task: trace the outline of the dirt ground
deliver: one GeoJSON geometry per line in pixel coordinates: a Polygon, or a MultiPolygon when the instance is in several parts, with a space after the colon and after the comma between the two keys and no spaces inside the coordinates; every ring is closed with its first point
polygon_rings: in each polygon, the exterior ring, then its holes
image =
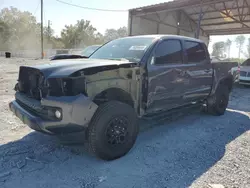
{"type": "MultiPolygon", "coordinates": [[[[216,117],[196,112],[173,121],[156,125],[141,132],[134,147],[129,154],[122,158],[111,162],[105,162],[93,157],[86,152],[81,145],[63,145],[57,138],[34,132],[16,118],[8,109],[8,104],[13,98],[13,88],[17,79],[19,65],[31,65],[39,63],[39,60],[17,59],[8,59],[0,58],[0,188],[53,188],[57,187],[64,188],[72,187],[77,188],[151,188],[161,188],[166,187],[175,188],[189,187],[200,188],[207,187],[250,188],[250,182],[250,93],[250,88],[235,87],[232,93],[228,110],[224,116],[216,117]]],[[[142,122],[140,127],[145,127],[142,122]]]]}

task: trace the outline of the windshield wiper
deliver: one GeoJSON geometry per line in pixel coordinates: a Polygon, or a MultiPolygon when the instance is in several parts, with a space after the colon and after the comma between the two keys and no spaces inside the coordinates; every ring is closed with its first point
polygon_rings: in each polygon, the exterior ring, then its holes
{"type": "Polygon", "coordinates": [[[141,60],[140,59],[132,57],[128,57],[124,58],[107,58],[110,60],[122,61],[126,61],[130,62],[137,63],[141,60]]]}
{"type": "Polygon", "coordinates": [[[130,61],[128,59],[124,58],[108,58],[108,60],[112,60],[121,61],[130,61]]]}

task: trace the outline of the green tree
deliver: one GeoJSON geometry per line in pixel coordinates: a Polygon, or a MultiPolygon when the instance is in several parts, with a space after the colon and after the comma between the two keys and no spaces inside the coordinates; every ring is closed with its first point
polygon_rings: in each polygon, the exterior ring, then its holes
{"type": "Polygon", "coordinates": [[[230,58],[230,56],[232,41],[229,39],[228,38],[225,44],[227,51],[227,57],[230,58]]]}
{"type": "Polygon", "coordinates": [[[45,38],[49,40],[52,38],[53,38],[54,34],[54,30],[49,26],[48,27],[44,27],[43,32],[45,38]]]}
{"type": "MultiPolygon", "coordinates": [[[[0,12],[0,50],[40,50],[41,44],[41,24],[37,22],[36,18],[29,12],[25,11],[21,11],[13,7],[1,9],[0,12]]],[[[43,31],[44,41],[44,45],[45,49],[48,48],[82,48],[89,45],[96,44],[102,44],[107,41],[115,39],[121,37],[127,36],[127,27],[122,27],[118,29],[107,29],[104,36],[100,33],[97,30],[91,23],[90,21],[82,19],[83,20],[78,20],[76,24],[66,25],[65,27],[61,32],[61,37],[54,37],[54,30],[50,27],[44,27],[44,33],[43,31]]]]}
{"type": "Polygon", "coordinates": [[[237,36],[235,40],[237,48],[238,48],[238,57],[240,60],[241,54],[243,52],[242,49],[245,42],[245,38],[246,39],[244,35],[240,35],[238,36],[237,36]]]}
{"type": "Polygon", "coordinates": [[[223,55],[225,51],[225,45],[226,47],[225,42],[221,41],[222,42],[217,42],[213,44],[213,47],[212,56],[221,57],[223,57],[223,55]]]}
{"type": "Polygon", "coordinates": [[[105,32],[105,33],[104,37],[105,41],[110,41],[118,38],[127,36],[128,35],[127,33],[127,29],[126,27],[122,27],[116,30],[117,29],[107,29],[105,32]]]}
{"type": "Polygon", "coordinates": [[[0,50],[5,50],[4,47],[8,49],[8,42],[10,35],[10,33],[8,25],[3,22],[0,22],[0,45],[1,43],[0,48],[0,50]]]}
{"type": "Polygon", "coordinates": [[[45,49],[53,49],[64,48],[65,45],[64,44],[61,39],[62,38],[56,37],[54,36],[54,32],[55,33],[53,29],[54,28],[48,27],[44,27],[44,33],[43,31],[44,37],[44,45],[45,49]]]}
{"type": "MultiPolygon", "coordinates": [[[[0,50],[21,50],[25,49],[30,50],[40,50],[41,42],[41,24],[37,22],[34,16],[30,13],[26,11],[23,12],[13,7],[5,8],[0,11],[0,50]]],[[[50,27],[44,27],[44,33],[43,31],[44,39],[44,48],[64,48],[64,44],[60,37],[54,37],[54,30],[50,27]]]]}
{"type": "Polygon", "coordinates": [[[86,20],[88,21],[81,19],[83,20],[78,20],[76,24],[74,25],[66,25],[64,29],[62,30],[61,34],[62,40],[65,45],[66,48],[76,48],[80,47],[82,48],[85,46],[91,45],[96,43],[96,40],[100,40],[101,40],[100,36],[102,35],[100,33],[96,33],[97,30],[91,25],[90,21],[86,20]],[[100,37],[97,39],[95,38],[98,37],[100,37]]]}
{"type": "Polygon", "coordinates": [[[40,41],[39,40],[39,33],[40,31],[39,24],[37,24],[36,19],[30,12],[25,11],[21,11],[16,8],[12,7],[8,8],[5,8],[1,10],[0,15],[0,22],[4,23],[8,29],[8,34],[6,33],[1,32],[1,37],[3,34],[3,38],[8,39],[2,47],[2,49],[5,44],[8,48],[13,49],[36,49],[39,45],[40,41]]]}
{"type": "Polygon", "coordinates": [[[101,44],[105,43],[104,38],[104,37],[101,33],[97,32],[99,33],[96,33],[94,37],[95,39],[95,44],[101,44]]]}
{"type": "Polygon", "coordinates": [[[56,49],[61,49],[65,48],[65,45],[60,37],[53,37],[52,41],[53,39],[53,48],[56,49]]]}
{"type": "Polygon", "coordinates": [[[75,32],[76,33],[75,29],[76,30],[74,26],[72,25],[66,25],[64,29],[62,30],[61,35],[62,42],[64,43],[65,48],[73,48],[71,47],[75,46],[75,41],[77,40],[75,36],[76,36],[75,32]]]}

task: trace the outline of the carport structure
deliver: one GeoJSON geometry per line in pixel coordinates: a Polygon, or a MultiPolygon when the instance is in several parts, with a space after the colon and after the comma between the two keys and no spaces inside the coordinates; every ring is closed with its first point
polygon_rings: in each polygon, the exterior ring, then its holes
{"type": "Polygon", "coordinates": [[[212,35],[250,34],[250,0],[175,0],[164,3],[157,4],[149,6],[141,7],[129,10],[129,21],[128,25],[129,31],[129,35],[156,34],[173,34],[199,38],[203,40],[208,44],[209,42],[209,37],[212,35]]]}

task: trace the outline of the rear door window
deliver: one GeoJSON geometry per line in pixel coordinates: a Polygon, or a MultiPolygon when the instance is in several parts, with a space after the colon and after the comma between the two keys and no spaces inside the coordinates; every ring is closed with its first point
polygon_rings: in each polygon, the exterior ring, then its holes
{"type": "Polygon", "coordinates": [[[190,63],[201,63],[205,62],[207,58],[206,55],[206,51],[204,47],[201,43],[190,41],[185,41],[185,47],[187,58],[187,62],[190,63]]]}

